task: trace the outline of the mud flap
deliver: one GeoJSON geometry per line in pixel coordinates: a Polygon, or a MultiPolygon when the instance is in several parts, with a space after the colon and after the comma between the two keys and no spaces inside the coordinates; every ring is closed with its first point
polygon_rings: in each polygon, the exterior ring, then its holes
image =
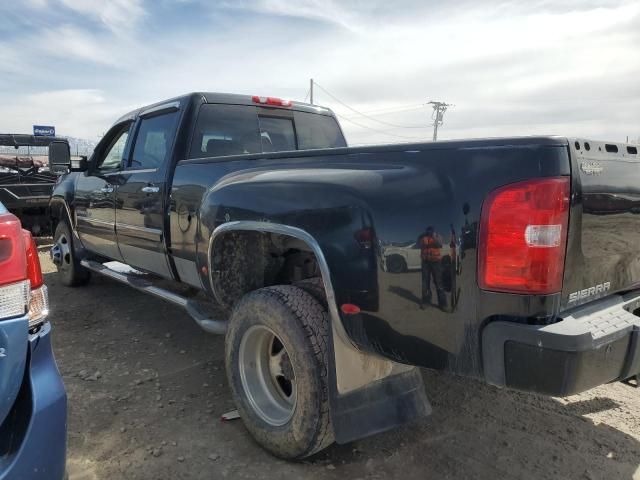
{"type": "Polygon", "coordinates": [[[427,398],[419,369],[414,367],[410,371],[392,375],[355,391],[340,396],[335,391],[330,400],[331,404],[332,423],[336,442],[342,444],[347,443],[371,435],[383,432],[413,422],[431,414],[432,408],[427,398]]]}
{"type": "MultiPolygon", "coordinates": [[[[329,365],[331,418],[336,442],[342,444],[392,429],[418,420],[432,414],[432,408],[427,398],[420,370],[416,367],[405,366],[358,350],[344,342],[336,333],[334,328],[332,339],[329,343],[331,365],[329,365]],[[345,367],[345,357],[356,357],[372,362],[382,362],[389,367],[386,375],[349,391],[340,391],[340,369],[345,367]],[[337,353],[336,349],[343,351],[337,353]]],[[[353,365],[359,363],[357,359],[349,364],[349,368],[354,374],[353,365]]],[[[370,372],[362,371],[364,377],[370,372]]]]}

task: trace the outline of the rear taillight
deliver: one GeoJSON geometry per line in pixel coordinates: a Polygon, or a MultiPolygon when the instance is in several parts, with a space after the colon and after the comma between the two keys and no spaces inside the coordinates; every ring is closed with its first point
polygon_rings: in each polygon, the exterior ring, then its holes
{"type": "Polygon", "coordinates": [[[32,290],[43,285],[43,277],[36,244],[30,232],[23,230],[23,235],[26,248],[27,270],[27,278],[29,279],[32,290]]]}
{"type": "Polygon", "coordinates": [[[362,247],[368,249],[372,247],[374,240],[374,232],[372,228],[364,228],[357,231],[354,235],[356,242],[362,247]]]}
{"type": "Polygon", "coordinates": [[[21,229],[20,221],[14,216],[10,214],[2,214],[0,218],[0,320],[21,316],[28,312],[30,328],[42,323],[48,314],[48,297],[46,287],[43,283],[43,278],[35,243],[29,232],[21,229]]]}
{"type": "Polygon", "coordinates": [[[259,104],[272,106],[291,107],[292,105],[291,100],[284,100],[279,98],[273,97],[267,97],[253,96],[252,101],[259,104]]]}
{"type": "Polygon", "coordinates": [[[9,213],[0,215],[0,285],[4,285],[21,281],[26,279],[26,259],[24,254],[25,250],[24,240],[21,231],[22,231],[20,222],[17,217],[9,213]]]}
{"type": "Polygon", "coordinates": [[[25,240],[27,265],[27,277],[30,283],[31,291],[28,313],[29,317],[29,326],[34,327],[44,322],[49,312],[48,292],[44,282],[36,244],[29,231],[23,230],[23,235],[25,240]]]}
{"type": "Polygon", "coordinates": [[[14,317],[23,316],[26,312],[30,297],[30,287],[29,282],[25,280],[1,286],[0,287],[0,321],[14,317]]]}
{"type": "Polygon", "coordinates": [[[562,287],[569,209],[570,183],[569,177],[554,177],[520,182],[502,187],[492,192],[485,201],[482,208],[479,243],[478,280],[481,289],[509,293],[548,294],[559,292],[562,287]]]}

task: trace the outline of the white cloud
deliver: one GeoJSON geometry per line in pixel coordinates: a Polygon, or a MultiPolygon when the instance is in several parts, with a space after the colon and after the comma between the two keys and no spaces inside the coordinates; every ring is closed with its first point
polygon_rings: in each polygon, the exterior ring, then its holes
{"type": "Polygon", "coordinates": [[[113,121],[124,111],[131,108],[130,106],[107,101],[103,91],[92,89],[69,89],[65,90],[44,91],[3,100],[3,114],[0,120],[0,131],[15,133],[31,132],[33,124],[55,125],[57,135],[74,136],[94,140],[99,134],[104,132],[113,121]]]}
{"type": "Polygon", "coordinates": [[[28,6],[34,8],[43,8],[47,6],[47,0],[26,0],[27,7],[28,6]]]}
{"type": "Polygon", "coordinates": [[[94,63],[112,65],[117,64],[117,59],[106,53],[110,50],[109,45],[104,43],[105,38],[101,39],[80,28],[70,25],[65,25],[55,28],[49,29],[39,33],[38,38],[34,43],[35,46],[47,54],[57,56],[63,59],[78,59],[94,63]]]}
{"type": "Polygon", "coordinates": [[[287,17],[294,17],[315,20],[321,20],[329,23],[333,23],[352,30],[358,30],[357,14],[346,6],[344,2],[340,2],[333,0],[299,0],[295,1],[281,0],[237,0],[233,1],[226,1],[221,4],[227,8],[249,10],[261,13],[287,17]]]}
{"type": "Polygon", "coordinates": [[[101,0],[59,0],[64,6],[88,17],[101,21],[104,25],[113,30],[131,27],[144,15],[145,11],[143,7],[142,0],[111,0],[107,1],[101,0]]]}

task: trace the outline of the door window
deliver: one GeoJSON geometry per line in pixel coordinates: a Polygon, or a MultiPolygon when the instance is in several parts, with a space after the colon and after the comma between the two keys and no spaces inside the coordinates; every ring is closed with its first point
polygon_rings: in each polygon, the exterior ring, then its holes
{"type": "Polygon", "coordinates": [[[97,168],[100,170],[114,170],[120,168],[123,158],[128,137],[130,125],[128,125],[114,136],[105,154],[98,163],[97,168]]]}
{"type": "Polygon", "coordinates": [[[157,169],[167,161],[170,154],[173,141],[175,134],[178,116],[178,112],[169,113],[142,119],[140,125],[136,139],[130,164],[130,168],[137,169],[157,169]]]}

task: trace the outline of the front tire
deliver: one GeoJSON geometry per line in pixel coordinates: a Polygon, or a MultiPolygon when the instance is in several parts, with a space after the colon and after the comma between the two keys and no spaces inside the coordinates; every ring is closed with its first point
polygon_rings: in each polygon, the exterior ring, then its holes
{"type": "Polygon", "coordinates": [[[291,285],[267,287],[247,294],[233,310],[225,340],[226,369],[234,400],[246,427],[257,442],[274,455],[286,459],[300,459],[315,454],[335,441],[330,421],[328,379],[328,324],[324,309],[317,300],[300,288],[291,285]]]}
{"type": "Polygon", "coordinates": [[[57,226],[54,234],[52,256],[58,270],[59,276],[62,283],[67,286],[78,286],[87,284],[90,279],[90,271],[82,266],[75,250],[71,230],[65,221],[61,221],[57,226]]]}
{"type": "Polygon", "coordinates": [[[401,255],[395,254],[390,254],[386,259],[387,271],[391,273],[402,273],[407,271],[407,264],[405,259],[401,255]]]}

